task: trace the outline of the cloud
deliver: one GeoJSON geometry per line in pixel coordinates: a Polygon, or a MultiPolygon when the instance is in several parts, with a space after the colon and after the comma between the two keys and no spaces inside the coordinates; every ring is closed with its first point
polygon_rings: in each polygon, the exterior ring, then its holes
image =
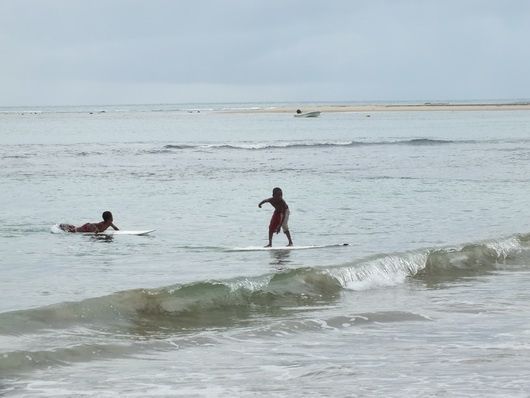
{"type": "Polygon", "coordinates": [[[502,98],[520,98],[528,94],[529,80],[526,72],[530,62],[530,51],[525,42],[530,32],[530,3],[516,0],[506,3],[495,1],[392,1],[388,0],[323,2],[319,1],[198,1],[194,2],[113,0],[84,2],[72,0],[5,0],[0,5],[0,105],[39,104],[129,103],[208,101],[376,100],[502,98]]]}

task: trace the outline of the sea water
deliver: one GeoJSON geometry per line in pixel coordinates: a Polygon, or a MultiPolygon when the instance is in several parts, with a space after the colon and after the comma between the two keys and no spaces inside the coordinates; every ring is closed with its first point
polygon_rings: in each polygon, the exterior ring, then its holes
{"type": "MultiPolygon", "coordinates": [[[[302,397],[313,396],[527,396],[530,392],[530,205],[530,113],[525,111],[468,111],[323,113],[320,118],[303,119],[281,112],[259,112],[274,106],[261,104],[171,106],[107,106],[19,109],[3,108],[0,117],[0,395],[57,397],[232,396],[302,397]],[[271,206],[257,206],[278,185],[291,210],[290,229],[296,246],[350,244],[346,246],[311,250],[260,252],[230,250],[237,247],[266,245],[271,206]],[[53,224],[98,222],[103,210],[112,210],[116,226],[130,230],[157,229],[148,236],[101,237],[50,233],[53,224]]],[[[274,235],[274,247],[287,244],[284,234],[274,235]]]]}

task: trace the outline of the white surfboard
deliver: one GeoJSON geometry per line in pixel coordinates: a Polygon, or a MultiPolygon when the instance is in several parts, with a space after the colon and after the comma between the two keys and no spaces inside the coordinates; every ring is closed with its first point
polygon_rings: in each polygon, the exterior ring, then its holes
{"type": "Polygon", "coordinates": [[[344,247],[350,245],[347,243],[340,244],[315,245],[303,246],[283,246],[263,247],[257,246],[241,247],[229,248],[224,251],[231,252],[239,252],[262,251],[284,251],[299,250],[318,249],[338,247],[344,247]]]}
{"type": "MultiPolygon", "coordinates": [[[[140,236],[147,235],[156,229],[146,230],[120,230],[116,231],[112,229],[108,229],[105,231],[97,234],[95,233],[76,233],[74,234],[91,235],[103,235],[107,236],[122,235],[135,235],[140,236]]],[[[58,224],[51,226],[51,233],[70,233],[61,229],[58,224]]]]}
{"type": "Polygon", "coordinates": [[[107,235],[111,236],[118,235],[135,235],[140,236],[147,235],[152,232],[156,230],[155,229],[149,230],[114,230],[111,229],[97,234],[93,233],[85,233],[83,234],[96,235],[107,235]]]}

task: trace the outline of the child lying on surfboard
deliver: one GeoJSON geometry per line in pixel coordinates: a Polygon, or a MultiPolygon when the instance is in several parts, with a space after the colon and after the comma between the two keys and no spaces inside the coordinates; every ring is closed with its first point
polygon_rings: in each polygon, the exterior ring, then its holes
{"type": "Polygon", "coordinates": [[[113,217],[111,211],[105,211],[102,215],[103,221],[98,223],[86,223],[80,227],[76,227],[70,224],[60,224],[59,228],[65,231],[75,233],[75,232],[82,233],[100,233],[111,227],[115,230],[119,230],[120,229],[113,224],[113,217]]]}
{"type": "Polygon", "coordinates": [[[279,233],[281,228],[288,239],[288,246],[293,246],[293,244],[290,233],[288,225],[288,221],[290,212],[287,203],[283,199],[283,194],[280,188],[277,187],[273,189],[273,195],[271,198],[265,199],[259,203],[258,207],[261,208],[263,204],[268,202],[273,206],[275,210],[272,216],[269,227],[269,243],[266,247],[272,247],[272,239],[274,232],[279,233]]]}

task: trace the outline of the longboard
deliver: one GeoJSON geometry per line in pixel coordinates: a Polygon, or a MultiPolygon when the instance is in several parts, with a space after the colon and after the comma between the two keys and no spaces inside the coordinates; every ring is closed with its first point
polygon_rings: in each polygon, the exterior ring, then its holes
{"type": "Polygon", "coordinates": [[[107,230],[103,232],[97,234],[93,233],[84,233],[82,234],[91,235],[113,235],[111,236],[118,235],[135,235],[140,236],[147,235],[152,232],[156,230],[154,229],[150,230],[116,230],[118,231],[112,230],[107,230]]]}
{"type": "Polygon", "coordinates": [[[303,246],[286,246],[264,247],[257,246],[241,247],[229,248],[224,251],[231,252],[239,252],[262,251],[283,251],[300,250],[317,249],[328,248],[349,246],[349,243],[343,243],[341,244],[315,245],[303,246]]]}
{"type": "MultiPolygon", "coordinates": [[[[74,234],[91,235],[103,235],[107,236],[122,235],[135,235],[140,236],[147,235],[156,229],[146,230],[120,230],[116,231],[112,229],[108,229],[105,231],[97,234],[89,232],[90,233],[81,233],[77,232],[74,234]]],[[[58,224],[51,226],[51,233],[68,233],[60,228],[58,224]]]]}

